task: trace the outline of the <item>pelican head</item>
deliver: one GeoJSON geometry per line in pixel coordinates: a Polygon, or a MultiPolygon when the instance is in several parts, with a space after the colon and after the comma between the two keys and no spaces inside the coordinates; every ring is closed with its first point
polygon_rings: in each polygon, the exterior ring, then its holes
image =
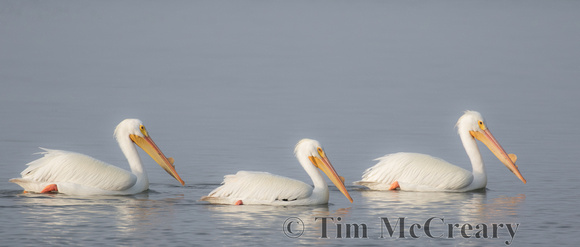
{"type": "Polygon", "coordinates": [[[521,174],[515,164],[517,156],[513,154],[507,154],[491,133],[487,127],[486,123],[484,119],[480,113],[475,111],[466,111],[463,116],[460,117],[456,125],[460,135],[463,133],[468,132],[474,138],[480,141],[486,145],[502,163],[524,183],[526,183],[526,181],[521,174]]]}
{"type": "Polygon", "coordinates": [[[150,137],[148,132],[142,122],[138,119],[124,119],[116,128],[114,134],[115,138],[119,141],[122,139],[129,137],[131,141],[141,148],[163,168],[166,172],[177,180],[184,186],[184,182],[177,173],[173,164],[174,162],[173,158],[167,158],[150,137]]]}
{"type": "Polygon", "coordinates": [[[338,175],[334,168],[331,164],[323,149],[318,141],[310,139],[301,139],[297,144],[295,148],[295,154],[300,160],[300,157],[308,157],[308,158],[313,166],[323,171],[335,185],[345,196],[351,203],[353,200],[346,189],[344,182],[344,178],[338,175]]]}

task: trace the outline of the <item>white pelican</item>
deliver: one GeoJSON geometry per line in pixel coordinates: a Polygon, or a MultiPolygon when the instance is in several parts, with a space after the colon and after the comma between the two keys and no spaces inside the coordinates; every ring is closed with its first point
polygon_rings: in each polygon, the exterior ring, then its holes
{"type": "Polygon", "coordinates": [[[328,159],[320,144],[315,140],[307,139],[303,139],[296,144],[295,153],[298,160],[313,181],[314,187],[300,181],[264,172],[239,171],[236,175],[226,175],[221,186],[210,192],[208,196],[201,197],[201,200],[216,204],[233,204],[237,205],[246,204],[287,205],[312,205],[327,204],[329,199],[329,192],[327,184],[322,175],[318,169],[322,170],[345,196],[352,202],[353,201],[345,187],[344,182],[344,178],[338,175],[328,159]]]}
{"type": "Polygon", "coordinates": [[[151,138],[141,121],[137,119],[125,119],[116,127],[114,135],[131,168],[131,172],[108,164],[85,155],[68,151],[44,149],[44,156],[27,164],[28,168],[21,173],[22,178],[15,178],[8,180],[24,188],[26,192],[37,192],[41,193],[56,192],[75,195],[126,195],[139,193],[148,189],[149,181],[134,143],[144,150],[163,168],[183,185],[184,183],[175,170],[172,157],[167,159],[151,138]]]}
{"type": "Polygon", "coordinates": [[[515,164],[517,157],[513,154],[507,154],[488,129],[484,120],[480,113],[473,111],[467,111],[459,119],[456,126],[464,147],[471,161],[473,173],[437,158],[428,155],[413,153],[395,153],[376,159],[380,162],[365,171],[362,176],[362,180],[354,183],[375,190],[392,190],[397,189],[413,191],[451,191],[462,192],[485,188],[487,183],[487,176],[484,164],[475,139],[479,140],[485,144],[507,168],[511,171],[524,183],[526,182],[515,164]]]}

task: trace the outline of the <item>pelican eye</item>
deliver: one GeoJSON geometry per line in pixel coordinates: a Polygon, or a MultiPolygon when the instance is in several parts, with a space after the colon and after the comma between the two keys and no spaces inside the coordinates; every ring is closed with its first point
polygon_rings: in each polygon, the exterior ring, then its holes
{"type": "Polygon", "coordinates": [[[322,157],[326,156],[325,155],[323,149],[320,147],[318,147],[317,150],[318,154],[322,157]]]}
{"type": "Polygon", "coordinates": [[[144,126],[145,125],[140,125],[140,127],[139,128],[142,133],[146,136],[148,135],[146,130],[144,126]]]}
{"type": "Polygon", "coordinates": [[[486,128],[486,127],[483,121],[481,119],[480,121],[479,119],[478,124],[480,128],[480,129],[485,130],[486,128]]]}

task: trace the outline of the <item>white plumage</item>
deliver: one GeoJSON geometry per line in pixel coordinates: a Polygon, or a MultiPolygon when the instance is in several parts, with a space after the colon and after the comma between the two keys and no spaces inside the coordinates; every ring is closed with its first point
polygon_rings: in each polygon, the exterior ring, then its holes
{"type": "Polygon", "coordinates": [[[395,153],[376,159],[380,161],[374,166],[365,170],[360,181],[354,183],[365,186],[373,190],[386,190],[399,188],[403,190],[418,191],[452,191],[461,192],[485,188],[487,181],[487,176],[484,164],[475,139],[482,141],[496,156],[509,169],[521,180],[526,183],[515,164],[516,156],[512,154],[507,154],[488,130],[480,113],[473,111],[467,111],[458,121],[457,126],[460,137],[472,164],[473,173],[438,158],[423,154],[413,153],[395,153]]]}
{"type": "Polygon", "coordinates": [[[278,205],[315,205],[328,203],[329,195],[328,187],[322,175],[317,168],[323,171],[347,198],[352,202],[352,199],[346,190],[344,183],[333,168],[320,145],[317,141],[309,139],[303,139],[297,145],[295,151],[296,156],[303,167],[310,176],[314,184],[314,187],[301,181],[271,174],[266,172],[260,172],[240,171],[234,175],[226,175],[221,186],[210,192],[208,196],[201,197],[201,200],[217,204],[255,204],[278,205]]]}
{"type": "Polygon", "coordinates": [[[278,203],[282,204],[302,201],[312,195],[313,187],[301,181],[265,172],[240,171],[233,175],[228,175],[224,176],[223,185],[211,192],[208,196],[202,199],[213,203],[224,204],[232,204],[239,200],[243,200],[244,204],[273,204],[278,203]]]}
{"type": "Polygon", "coordinates": [[[362,185],[374,190],[388,190],[391,184],[398,181],[401,188],[407,188],[410,190],[431,191],[429,190],[439,191],[458,190],[467,186],[473,181],[473,175],[468,171],[438,158],[423,154],[415,153],[402,153],[390,154],[377,159],[379,162],[374,166],[366,170],[363,174],[363,180],[355,183],[362,185]],[[406,181],[421,181],[421,184],[407,184],[406,181]]]}
{"type": "Polygon", "coordinates": [[[126,190],[136,184],[137,178],[134,174],[115,166],[110,165],[86,155],[60,150],[43,149],[44,157],[28,163],[28,168],[21,173],[22,178],[17,178],[10,180],[22,186],[26,191],[39,192],[49,184],[62,181],[67,183],[76,184],[102,190],[119,191],[126,190]]]}
{"type": "Polygon", "coordinates": [[[78,195],[115,195],[136,194],[148,189],[149,181],[133,142],[141,147],[161,166],[172,176],[183,184],[182,180],[175,171],[171,158],[166,158],[149,136],[140,120],[134,119],[126,119],[119,124],[115,130],[115,136],[131,167],[131,172],[98,160],[86,155],[68,151],[44,149],[44,156],[27,164],[28,166],[21,174],[21,178],[16,178],[9,180],[24,188],[28,192],[47,192],[47,186],[54,186],[59,193],[78,195]]]}

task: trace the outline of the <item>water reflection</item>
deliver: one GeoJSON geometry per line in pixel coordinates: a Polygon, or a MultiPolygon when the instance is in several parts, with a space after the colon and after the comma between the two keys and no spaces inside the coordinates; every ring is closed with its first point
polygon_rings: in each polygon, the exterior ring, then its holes
{"type": "Polygon", "coordinates": [[[229,226],[236,227],[258,227],[262,224],[268,225],[270,222],[279,221],[281,217],[298,217],[304,219],[320,216],[325,216],[329,215],[329,209],[328,205],[304,206],[293,206],[289,207],[281,206],[255,205],[245,205],[241,206],[227,205],[206,205],[205,208],[212,213],[211,217],[218,221],[229,221],[229,226]],[[252,224],[248,224],[248,222],[252,222],[252,224]]]}
{"type": "Polygon", "coordinates": [[[253,238],[255,237],[264,238],[263,234],[268,234],[270,239],[279,239],[301,244],[326,243],[318,238],[321,232],[319,219],[323,217],[348,217],[351,212],[351,207],[345,208],[334,208],[333,204],[327,205],[303,206],[279,206],[257,205],[245,205],[241,206],[227,205],[213,205],[209,204],[204,206],[205,209],[211,212],[211,220],[217,224],[216,228],[222,232],[226,236],[233,235],[244,238],[253,238]],[[297,238],[288,237],[284,231],[284,223],[289,218],[298,218],[302,221],[302,225],[304,232],[297,238]]]}
{"type": "Polygon", "coordinates": [[[426,219],[430,217],[441,217],[451,215],[464,222],[488,222],[500,219],[507,219],[517,217],[519,205],[525,201],[525,195],[521,194],[512,197],[501,195],[491,198],[489,192],[485,190],[463,193],[435,192],[418,192],[396,191],[379,191],[361,190],[362,199],[372,212],[378,215],[397,215],[409,217],[422,217],[426,219]]]}
{"type": "Polygon", "coordinates": [[[481,205],[481,209],[482,213],[486,215],[487,218],[500,218],[504,217],[504,218],[512,216],[513,217],[519,216],[519,213],[521,206],[524,202],[526,198],[526,194],[519,194],[516,196],[500,196],[493,198],[486,203],[481,205]]]}
{"type": "Polygon", "coordinates": [[[63,244],[72,243],[81,239],[91,239],[105,231],[112,231],[127,238],[139,238],[158,224],[169,224],[174,212],[174,205],[183,198],[166,198],[158,200],[151,200],[148,192],[130,196],[104,196],[81,198],[58,194],[34,194],[30,193],[17,195],[15,206],[21,208],[20,212],[24,215],[23,227],[35,229],[34,235],[42,242],[49,242],[56,241],[63,244]]]}

